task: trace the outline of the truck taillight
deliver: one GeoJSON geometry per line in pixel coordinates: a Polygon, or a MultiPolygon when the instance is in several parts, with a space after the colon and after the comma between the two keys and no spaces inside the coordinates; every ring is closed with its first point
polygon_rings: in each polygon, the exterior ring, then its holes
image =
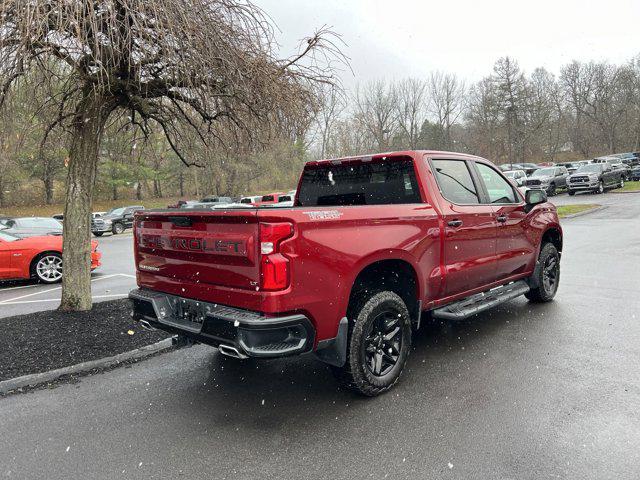
{"type": "Polygon", "coordinates": [[[289,260],[279,252],[280,243],[293,234],[293,225],[290,223],[260,223],[259,228],[259,235],[261,259],[261,282],[260,286],[262,290],[272,291],[285,289],[288,285],[290,280],[289,267],[289,260]]]}

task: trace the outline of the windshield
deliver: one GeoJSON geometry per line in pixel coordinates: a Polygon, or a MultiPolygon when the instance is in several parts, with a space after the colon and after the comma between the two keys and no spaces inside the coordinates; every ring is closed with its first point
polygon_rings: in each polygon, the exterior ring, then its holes
{"type": "Polygon", "coordinates": [[[597,173],[601,172],[602,168],[602,164],[586,164],[588,165],[584,165],[580,166],[576,172],[577,173],[597,173]]]}
{"type": "Polygon", "coordinates": [[[531,176],[534,177],[555,176],[555,168],[551,167],[553,168],[543,168],[535,171],[531,176]]]}
{"type": "Polygon", "coordinates": [[[126,208],[122,207],[120,208],[115,208],[110,210],[107,214],[108,215],[118,216],[123,214],[125,209],[126,208]]]}
{"type": "Polygon", "coordinates": [[[0,231],[0,240],[8,242],[11,242],[19,240],[20,238],[16,236],[9,234],[10,233],[0,231]]]}
{"type": "Polygon", "coordinates": [[[59,229],[63,227],[60,222],[52,218],[25,217],[27,218],[21,218],[16,220],[16,222],[20,227],[35,228],[52,228],[59,229]]]}
{"type": "Polygon", "coordinates": [[[516,172],[514,171],[508,171],[503,174],[509,178],[515,178],[516,172]]]}

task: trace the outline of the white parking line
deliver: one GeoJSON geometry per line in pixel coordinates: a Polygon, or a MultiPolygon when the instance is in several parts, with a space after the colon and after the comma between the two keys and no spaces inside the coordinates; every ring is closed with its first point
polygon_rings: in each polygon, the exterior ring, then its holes
{"type": "MultiPolygon", "coordinates": [[[[10,302],[12,302],[37,295],[48,293],[59,290],[63,287],[59,286],[54,288],[53,288],[23,295],[16,297],[3,300],[0,301],[0,305],[4,305],[11,304],[10,302]]],[[[91,283],[98,281],[120,276],[123,276],[131,278],[136,278],[128,274],[117,273],[103,276],[91,279],[91,283]]],[[[49,300],[37,300],[40,301],[51,301],[49,300]]]]}
{"type": "MultiPolygon", "coordinates": [[[[34,300],[14,301],[10,301],[0,302],[0,305],[15,305],[36,303],[49,302],[60,302],[60,298],[56,299],[46,299],[34,300]]],[[[92,299],[109,298],[124,298],[128,296],[128,294],[108,294],[104,295],[100,295],[92,296],[92,299]]]]}

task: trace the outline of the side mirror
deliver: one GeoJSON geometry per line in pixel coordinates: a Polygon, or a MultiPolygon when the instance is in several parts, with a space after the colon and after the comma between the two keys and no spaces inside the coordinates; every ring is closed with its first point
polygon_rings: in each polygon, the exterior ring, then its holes
{"type": "Polygon", "coordinates": [[[528,189],[525,194],[526,210],[529,211],[537,204],[545,203],[547,200],[547,195],[544,190],[532,189],[528,189]]]}

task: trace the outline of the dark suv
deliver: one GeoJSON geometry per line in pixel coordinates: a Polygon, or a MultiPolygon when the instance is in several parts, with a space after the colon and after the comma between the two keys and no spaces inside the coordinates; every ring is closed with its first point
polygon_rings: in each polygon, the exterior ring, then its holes
{"type": "Polygon", "coordinates": [[[105,232],[112,232],[114,235],[123,233],[127,229],[132,227],[133,223],[133,214],[137,211],[144,210],[144,206],[129,206],[116,208],[112,209],[101,217],[92,219],[91,224],[91,230],[94,235],[98,237],[102,236],[105,232]]]}
{"type": "Polygon", "coordinates": [[[597,193],[602,193],[607,189],[617,188],[624,186],[624,177],[622,171],[614,169],[607,161],[603,163],[594,163],[581,166],[576,172],[569,176],[567,183],[568,191],[568,195],[573,195],[577,192],[582,191],[587,191],[597,193]]]}

